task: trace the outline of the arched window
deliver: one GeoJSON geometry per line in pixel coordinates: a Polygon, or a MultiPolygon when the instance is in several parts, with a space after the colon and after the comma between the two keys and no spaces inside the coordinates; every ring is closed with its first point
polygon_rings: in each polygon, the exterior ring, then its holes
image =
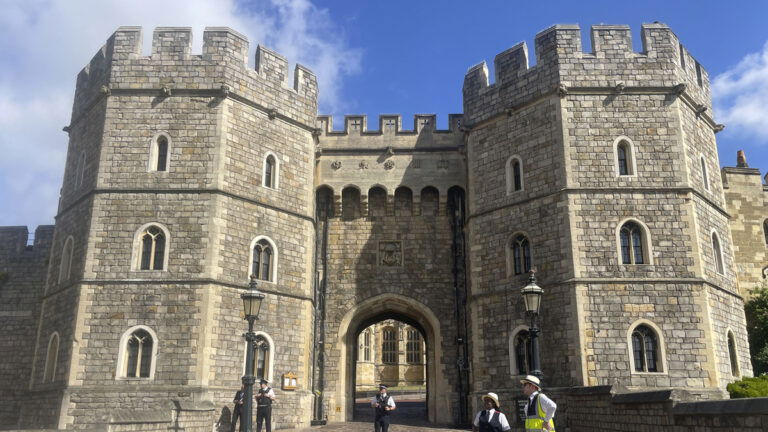
{"type": "Polygon", "coordinates": [[[523,189],[523,171],[521,159],[517,156],[512,156],[507,160],[506,167],[506,191],[508,195],[523,189]]]}
{"type": "Polygon", "coordinates": [[[50,382],[54,381],[57,367],[59,344],[59,336],[57,332],[54,332],[50,337],[47,349],[46,359],[44,371],[43,382],[50,382]]]}
{"type": "Polygon", "coordinates": [[[727,335],[727,340],[729,356],[732,376],[736,377],[740,376],[738,360],[735,339],[732,331],[728,330],[727,335]]]}
{"type": "Polygon", "coordinates": [[[262,335],[258,335],[253,346],[254,351],[253,356],[254,362],[252,374],[254,375],[257,381],[263,379],[269,380],[270,361],[271,359],[270,353],[271,349],[270,342],[262,335]]]}
{"type": "Polygon", "coordinates": [[[512,268],[514,275],[518,275],[528,273],[532,267],[532,260],[529,240],[524,234],[517,234],[512,239],[509,246],[511,251],[512,264],[512,268]]]}
{"type": "Polygon", "coordinates": [[[716,271],[720,274],[724,274],[724,267],[722,251],[720,242],[719,237],[716,232],[713,231],[711,236],[713,256],[716,271]]]}
{"type": "Polygon", "coordinates": [[[531,369],[532,347],[531,347],[529,331],[524,329],[522,329],[513,334],[511,345],[511,354],[513,361],[511,369],[513,375],[526,375],[530,373],[531,369]]]}
{"type": "Polygon", "coordinates": [[[149,329],[142,326],[131,329],[124,335],[122,343],[122,369],[119,376],[127,378],[152,378],[154,370],[154,362],[157,348],[155,337],[149,329]]]}
{"type": "Polygon", "coordinates": [[[406,359],[407,363],[412,364],[418,364],[422,363],[422,340],[420,332],[416,329],[412,328],[408,328],[407,332],[406,353],[406,359]]]}
{"type": "Polygon", "coordinates": [[[333,189],[327,186],[320,186],[316,192],[316,215],[318,220],[324,221],[330,218],[334,217],[334,202],[333,189]]]}
{"type": "Polygon", "coordinates": [[[60,283],[69,280],[71,275],[71,267],[74,243],[73,237],[69,236],[66,240],[62,250],[60,265],[59,270],[58,282],[60,283]]]}
{"type": "Polygon", "coordinates": [[[342,219],[349,220],[359,218],[361,214],[360,205],[360,191],[354,187],[347,187],[342,190],[342,219]]]}
{"type": "Polygon", "coordinates": [[[763,223],[764,238],[766,246],[768,246],[768,219],[766,219],[763,223]]]}
{"type": "Polygon", "coordinates": [[[412,216],[412,205],[413,195],[411,189],[407,187],[402,186],[395,189],[395,216],[412,216]]]}
{"type": "Polygon", "coordinates": [[[646,258],[648,255],[646,250],[643,229],[639,224],[633,221],[628,221],[622,225],[619,233],[622,264],[644,264],[647,262],[646,258]]]}
{"type": "Polygon", "coordinates": [[[614,140],[615,169],[615,174],[618,176],[631,176],[635,175],[636,168],[634,146],[633,142],[627,137],[621,136],[614,140]]]}
{"type": "Polygon", "coordinates": [[[383,330],[382,335],[382,362],[386,364],[397,364],[397,338],[396,331],[393,327],[388,327],[383,330]]]}
{"type": "Polygon", "coordinates": [[[421,216],[437,216],[439,209],[439,193],[437,189],[431,186],[429,186],[422,189],[420,198],[421,204],[421,216]]]}
{"type": "Polygon", "coordinates": [[[83,186],[85,169],[86,159],[86,153],[84,150],[80,155],[77,166],[75,182],[75,188],[78,189],[83,186]]]}
{"type": "Polygon", "coordinates": [[[386,216],[387,194],[385,190],[381,187],[372,187],[368,192],[368,215],[371,217],[377,217],[386,216]]]}
{"type": "Polygon", "coordinates": [[[260,237],[253,241],[251,252],[252,257],[251,262],[250,274],[263,281],[274,282],[275,278],[277,255],[275,246],[267,237],[260,237]]]}
{"type": "Polygon", "coordinates": [[[277,189],[279,180],[278,176],[279,172],[279,165],[277,157],[274,154],[268,153],[264,161],[263,174],[263,183],[262,181],[263,186],[268,188],[277,189]]]}
{"type": "Polygon", "coordinates": [[[160,227],[153,225],[148,225],[140,235],[141,249],[139,267],[140,270],[162,270],[165,268],[166,248],[166,238],[165,233],[160,227]]]}
{"type": "Polygon", "coordinates": [[[706,163],[705,157],[702,155],[700,158],[700,162],[702,179],[703,185],[705,190],[709,191],[710,189],[709,181],[706,163]]]}
{"type": "Polygon", "coordinates": [[[361,344],[362,351],[360,354],[360,358],[364,361],[371,361],[371,329],[366,329],[363,333],[361,339],[362,339],[361,344]]]}
{"type": "Polygon", "coordinates": [[[150,147],[150,158],[149,171],[156,171],[160,172],[164,171],[168,171],[168,164],[170,149],[170,140],[166,134],[159,134],[153,138],[150,147]]]}
{"type": "Polygon", "coordinates": [[[648,326],[642,324],[637,326],[631,334],[632,348],[634,363],[634,370],[637,372],[659,372],[659,346],[658,339],[654,331],[648,326]]]}

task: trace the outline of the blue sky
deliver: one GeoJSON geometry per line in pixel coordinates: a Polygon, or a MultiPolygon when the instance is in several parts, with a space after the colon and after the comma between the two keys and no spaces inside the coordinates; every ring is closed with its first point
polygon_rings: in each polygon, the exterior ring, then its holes
{"type": "Polygon", "coordinates": [[[282,53],[292,62],[303,63],[318,74],[321,87],[321,114],[333,114],[338,128],[345,114],[367,114],[371,125],[381,113],[402,113],[404,126],[410,126],[413,113],[437,113],[439,126],[446,126],[447,114],[461,112],[461,85],[467,68],[484,60],[492,67],[493,56],[525,39],[531,49],[535,33],[557,23],[575,23],[581,25],[583,49],[589,50],[589,26],[596,23],[631,25],[636,49],[640,50],[640,23],[658,21],[669,24],[693,56],[707,69],[714,86],[716,120],[728,126],[718,137],[721,164],[734,166],[736,149],[745,149],[750,166],[768,171],[768,26],[763,24],[768,12],[768,1],[717,2],[713,1],[644,1],[640,2],[576,1],[521,2],[511,1],[402,1],[216,0],[5,0],[0,15],[0,138],[0,226],[53,224],[68,138],[60,129],[69,122],[76,74],[119,25],[143,25],[145,54],[149,53],[152,27],[159,26],[188,26],[193,28],[193,53],[199,53],[204,26],[229,26],[248,36],[252,53],[259,42],[282,53]]]}

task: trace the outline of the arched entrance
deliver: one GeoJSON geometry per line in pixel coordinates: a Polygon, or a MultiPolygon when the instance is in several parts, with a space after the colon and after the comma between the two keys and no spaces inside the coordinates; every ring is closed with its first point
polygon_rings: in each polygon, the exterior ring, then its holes
{"type": "Polygon", "coordinates": [[[340,322],[338,338],[338,344],[340,348],[339,375],[341,379],[338,388],[341,394],[336,395],[338,401],[343,410],[341,417],[347,421],[353,420],[355,387],[355,365],[357,348],[357,338],[361,331],[372,324],[387,319],[395,319],[417,328],[424,335],[426,346],[426,356],[427,408],[428,420],[433,423],[450,423],[452,419],[450,405],[450,388],[444,377],[444,372],[439,360],[442,355],[440,322],[432,311],[425,305],[413,299],[398,294],[388,293],[369,298],[349,310],[340,322]]]}

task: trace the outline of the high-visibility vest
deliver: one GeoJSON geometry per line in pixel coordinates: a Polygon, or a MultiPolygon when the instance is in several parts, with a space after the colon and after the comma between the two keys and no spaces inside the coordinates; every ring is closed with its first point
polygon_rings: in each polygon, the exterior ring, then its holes
{"type": "MultiPolygon", "coordinates": [[[[539,399],[539,395],[537,394],[529,405],[526,413],[525,428],[526,431],[542,431],[546,414],[542,408],[539,399]],[[535,405],[535,412],[531,405],[535,405]]],[[[552,419],[549,420],[550,431],[555,431],[554,424],[552,419]]]]}

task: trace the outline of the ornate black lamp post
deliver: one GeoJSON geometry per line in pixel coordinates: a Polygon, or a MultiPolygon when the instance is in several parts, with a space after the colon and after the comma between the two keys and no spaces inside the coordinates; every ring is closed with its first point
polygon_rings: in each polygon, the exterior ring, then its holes
{"type": "Polygon", "coordinates": [[[535,270],[531,269],[528,283],[523,287],[521,291],[525,304],[526,312],[531,320],[531,325],[529,330],[531,345],[531,374],[541,379],[543,375],[540,369],[540,365],[538,339],[538,334],[540,331],[536,324],[543,293],[543,289],[536,284],[535,270]]]}
{"type": "Polygon", "coordinates": [[[253,354],[256,335],[253,331],[254,321],[257,320],[265,294],[258,291],[257,286],[256,277],[252,275],[249,285],[249,291],[241,295],[243,303],[245,318],[248,322],[248,332],[243,335],[247,341],[246,366],[246,370],[245,374],[242,378],[242,382],[245,387],[245,394],[243,404],[244,413],[241,419],[244,432],[251,432],[252,426],[253,386],[255,382],[255,378],[253,374],[253,354]]]}

